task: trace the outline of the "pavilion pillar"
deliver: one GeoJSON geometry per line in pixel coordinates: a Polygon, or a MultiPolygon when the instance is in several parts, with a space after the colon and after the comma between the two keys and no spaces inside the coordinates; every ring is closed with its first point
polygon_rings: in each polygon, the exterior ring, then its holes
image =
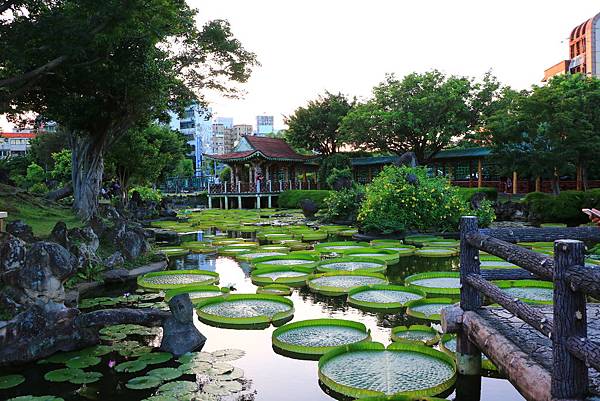
{"type": "Polygon", "coordinates": [[[576,169],[576,189],[577,191],[581,191],[582,189],[582,168],[579,164],[576,169]]]}
{"type": "Polygon", "coordinates": [[[512,193],[515,194],[519,193],[518,192],[518,175],[516,171],[514,171],[513,174],[513,189],[512,193]]]}
{"type": "Polygon", "coordinates": [[[472,160],[469,160],[469,187],[471,188],[473,184],[473,165],[472,160]]]}
{"type": "Polygon", "coordinates": [[[541,192],[541,177],[537,176],[535,182],[535,192],[541,192]]]}
{"type": "Polygon", "coordinates": [[[482,188],[483,184],[483,171],[482,160],[480,157],[478,160],[478,183],[478,188],[482,188]]]}
{"type": "Polygon", "coordinates": [[[250,184],[253,183],[253,167],[250,163],[249,168],[249,175],[248,179],[250,184]]]}
{"type": "Polygon", "coordinates": [[[445,160],[442,164],[442,174],[445,178],[447,174],[446,168],[447,170],[447,166],[445,160]]]}

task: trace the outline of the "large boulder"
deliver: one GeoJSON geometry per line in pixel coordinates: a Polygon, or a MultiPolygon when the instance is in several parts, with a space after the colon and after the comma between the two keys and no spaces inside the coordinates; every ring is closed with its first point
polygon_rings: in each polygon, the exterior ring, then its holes
{"type": "Polygon", "coordinates": [[[8,223],[6,227],[6,231],[11,234],[21,239],[26,242],[34,242],[36,239],[34,235],[31,227],[21,220],[17,220],[8,223]]]}
{"type": "Polygon", "coordinates": [[[203,347],[206,341],[206,337],[200,333],[193,322],[194,309],[188,293],[175,296],[169,302],[169,307],[173,316],[166,319],[163,325],[163,336],[160,350],[171,353],[176,357],[203,347]]]}
{"type": "Polygon", "coordinates": [[[49,241],[55,242],[66,248],[70,247],[69,246],[69,235],[68,229],[66,223],[59,221],[55,225],[49,237],[49,241]]]}
{"type": "Polygon", "coordinates": [[[305,217],[309,219],[314,219],[315,215],[319,210],[317,203],[310,199],[302,199],[299,203],[300,206],[305,217]]]}
{"type": "Polygon", "coordinates": [[[10,271],[19,269],[24,265],[26,252],[26,243],[18,237],[16,237],[9,233],[0,233],[0,274],[10,271]]]}
{"type": "Polygon", "coordinates": [[[147,239],[152,237],[152,233],[147,233],[140,225],[136,224],[128,223],[124,220],[119,220],[108,234],[107,239],[121,252],[125,259],[130,261],[136,259],[150,251],[150,245],[147,239]]]}
{"type": "Polygon", "coordinates": [[[95,252],[99,249],[100,242],[98,237],[94,231],[90,226],[86,226],[81,228],[74,228],[70,230],[68,234],[69,238],[72,243],[84,244],[91,252],[95,252]]]}
{"type": "Polygon", "coordinates": [[[12,288],[15,302],[23,306],[30,306],[37,305],[45,309],[51,309],[64,307],[65,294],[63,284],[66,280],[76,272],[76,265],[73,261],[72,255],[63,247],[58,244],[50,242],[35,242],[26,253],[23,266],[4,275],[3,280],[6,285],[12,288]]]}
{"type": "Polygon", "coordinates": [[[111,255],[106,258],[103,262],[104,266],[109,269],[115,269],[123,266],[125,262],[125,261],[121,252],[120,251],[116,251],[111,255]]]}
{"type": "Polygon", "coordinates": [[[529,221],[535,220],[535,216],[531,215],[526,204],[509,201],[501,203],[499,202],[495,204],[495,213],[498,221],[527,221],[529,217],[529,221]]]}

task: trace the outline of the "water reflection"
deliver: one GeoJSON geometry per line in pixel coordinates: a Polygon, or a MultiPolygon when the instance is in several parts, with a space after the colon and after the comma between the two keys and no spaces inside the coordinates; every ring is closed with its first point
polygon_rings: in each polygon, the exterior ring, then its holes
{"type": "MultiPolygon", "coordinates": [[[[253,381],[253,387],[256,391],[256,400],[316,401],[333,399],[333,394],[329,394],[319,385],[317,362],[290,358],[276,353],[272,348],[271,337],[274,327],[263,330],[239,330],[215,328],[196,321],[196,325],[208,339],[204,349],[208,351],[226,348],[240,348],[247,352],[246,356],[235,363],[246,372],[246,377],[253,381]]],[[[344,297],[330,297],[310,292],[307,287],[295,289],[290,298],[294,303],[295,313],[292,321],[321,318],[333,318],[353,320],[363,323],[370,329],[373,341],[390,344],[391,327],[401,325],[424,324],[424,321],[410,317],[403,313],[391,314],[377,313],[360,310],[348,305],[344,297]]],[[[239,263],[232,258],[213,255],[191,254],[172,262],[175,269],[204,269],[214,271],[220,274],[220,285],[233,287],[240,293],[255,293],[257,288],[250,280],[250,265],[246,263],[239,263]]],[[[401,263],[388,269],[387,276],[390,282],[401,284],[406,276],[419,272],[457,270],[458,259],[418,258],[401,258],[401,263]]],[[[481,386],[481,401],[519,401],[524,400],[507,380],[483,378],[481,386]]],[[[478,392],[477,384],[461,382],[461,391],[449,395],[448,399],[471,401],[474,393],[478,392]]],[[[248,235],[253,233],[236,233],[235,236],[242,234],[248,235]]]]}

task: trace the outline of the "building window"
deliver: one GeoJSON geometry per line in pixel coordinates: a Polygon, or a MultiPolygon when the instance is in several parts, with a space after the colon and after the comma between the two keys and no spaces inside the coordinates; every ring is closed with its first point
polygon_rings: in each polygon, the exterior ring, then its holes
{"type": "Polygon", "coordinates": [[[195,127],[195,123],[193,122],[180,122],[180,129],[190,129],[195,127]]]}

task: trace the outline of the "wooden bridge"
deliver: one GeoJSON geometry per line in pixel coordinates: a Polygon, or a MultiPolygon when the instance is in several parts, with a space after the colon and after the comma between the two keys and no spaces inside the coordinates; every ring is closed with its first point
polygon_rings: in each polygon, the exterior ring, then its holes
{"type": "Polygon", "coordinates": [[[460,306],[443,310],[442,325],[445,332],[458,334],[457,349],[457,362],[460,375],[464,378],[480,376],[482,351],[511,382],[528,401],[600,400],[600,304],[586,303],[589,297],[600,301],[600,266],[585,266],[585,241],[600,242],[600,229],[593,227],[529,229],[477,229],[477,217],[462,217],[461,222],[461,246],[460,263],[461,291],[460,306]],[[510,296],[490,281],[496,280],[533,279],[554,282],[553,306],[532,306],[510,296]],[[521,269],[480,269],[479,250],[502,258],[521,267],[521,269]],[[515,242],[534,242],[554,240],[554,258],[517,246],[515,242]],[[483,306],[484,297],[492,304],[500,306],[483,306]]]}

